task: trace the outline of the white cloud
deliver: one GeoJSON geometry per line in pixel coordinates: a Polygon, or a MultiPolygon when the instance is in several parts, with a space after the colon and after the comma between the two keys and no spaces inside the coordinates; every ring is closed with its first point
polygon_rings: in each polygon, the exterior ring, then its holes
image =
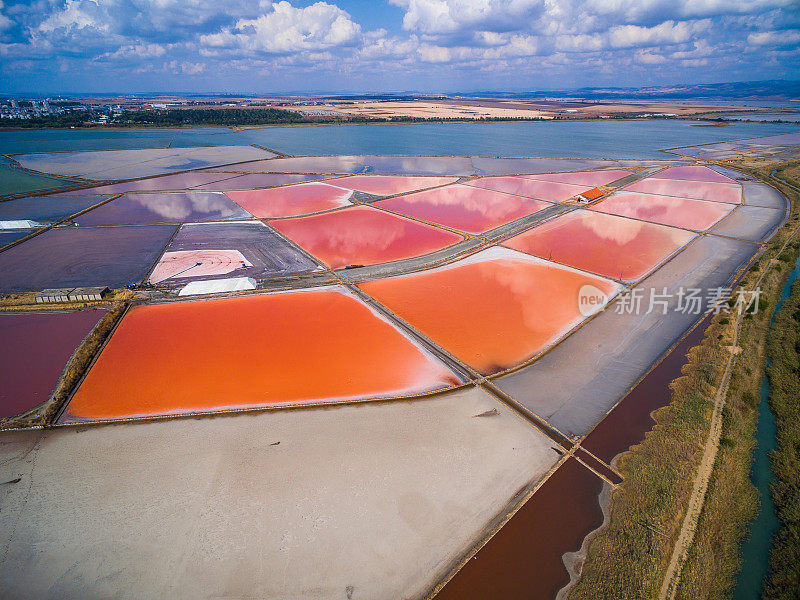
{"type": "Polygon", "coordinates": [[[318,2],[305,8],[296,8],[284,0],[272,6],[272,11],[253,19],[238,20],[234,27],[225,29],[221,32],[202,36],[200,42],[211,47],[243,50],[271,54],[284,54],[309,50],[323,50],[352,44],[359,38],[361,31],[360,25],[354,22],[348,13],[333,5],[323,2],[318,2]]]}
{"type": "Polygon", "coordinates": [[[124,60],[149,58],[162,56],[168,51],[164,46],[156,44],[130,44],[119,47],[116,51],[103,54],[100,58],[108,60],[116,60],[120,59],[124,60]]]}
{"type": "Polygon", "coordinates": [[[648,65],[654,65],[666,63],[668,59],[665,56],[653,53],[651,50],[637,50],[634,55],[634,61],[641,64],[648,65]]]}
{"type": "Polygon", "coordinates": [[[13,24],[12,20],[3,14],[4,2],[0,0],[0,32],[11,28],[13,24]]]}
{"type": "Polygon", "coordinates": [[[81,0],[68,0],[62,9],[50,15],[38,25],[37,31],[45,34],[54,32],[58,30],[66,30],[90,28],[107,33],[111,29],[106,15],[98,2],[91,0],[87,1],[81,0]]]}
{"type": "Polygon", "coordinates": [[[419,56],[422,61],[428,63],[445,63],[451,61],[451,52],[449,48],[430,45],[428,44],[424,44],[419,49],[419,56]]]}
{"type": "Polygon", "coordinates": [[[530,22],[535,16],[544,11],[546,0],[389,0],[406,11],[403,19],[403,29],[423,34],[447,34],[469,28],[487,31],[515,31],[522,25],[521,20],[530,22]]]}
{"type": "Polygon", "coordinates": [[[664,44],[674,44],[691,41],[699,34],[708,30],[711,25],[711,21],[707,19],[699,21],[686,21],[682,22],[666,21],[652,27],[646,27],[631,25],[612,27],[609,31],[609,38],[610,46],[616,48],[623,48],[649,46],[664,44]]]}
{"type": "Polygon", "coordinates": [[[773,31],[752,33],[748,37],[748,43],[759,46],[777,46],[796,45],[800,44],[800,30],[785,30],[781,31],[773,31]]]}

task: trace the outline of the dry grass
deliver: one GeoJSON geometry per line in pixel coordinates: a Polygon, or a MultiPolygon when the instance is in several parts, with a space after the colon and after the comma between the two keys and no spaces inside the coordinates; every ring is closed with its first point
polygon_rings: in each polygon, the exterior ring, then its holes
{"type": "MultiPolygon", "coordinates": [[[[708,431],[712,397],[727,359],[734,320],[722,315],[715,317],[700,345],[690,351],[684,375],[672,383],[672,403],[655,414],[657,425],[644,441],[619,460],[618,467],[625,480],[611,496],[609,525],[591,542],[582,577],[569,596],[573,599],[656,598],[681,524],[708,431]]],[[[743,350],[735,361],[724,415],[722,440],[701,517],[677,593],[677,598],[728,598],[739,567],[739,545],[757,508],[757,494],[749,479],[757,416],[758,394],[764,366],[765,347],[771,309],[776,304],[788,272],[776,258],[786,253],[780,250],[797,226],[800,195],[784,185],[783,190],[793,201],[793,214],[787,225],[778,232],[763,255],[741,281],[743,289],[751,289],[766,270],[761,286],[764,301],[761,312],[745,318],[739,343],[743,350]]],[[[765,179],[775,165],[763,166],[753,173],[765,179]]]]}
{"type": "Polygon", "coordinates": [[[140,295],[128,289],[116,289],[110,291],[101,301],[84,301],[49,303],[35,303],[35,292],[30,292],[10,294],[0,298],[0,312],[28,312],[73,310],[102,307],[103,306],[142,299],[140,295]]]}

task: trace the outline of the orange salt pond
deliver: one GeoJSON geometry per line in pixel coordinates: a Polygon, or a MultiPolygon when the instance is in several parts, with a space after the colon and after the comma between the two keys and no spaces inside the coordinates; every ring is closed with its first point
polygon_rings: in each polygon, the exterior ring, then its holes
{"type": "Polygon", "coordinates": [[[576,210],[527,231],[506,241],[504,245],[523,252],[613,278],[625,280],[637,280],[643,277],[693,238],[694,234],[683,230],[617,216],[585,210],[576,210]]]}
{"type": "Polygon", "coordinates": [[[469,181],[466,185],[508,193],[553,202],[562,202],[581,193],[593,185],[586,186],[540,180],[521,176],[500,176],[496,177],[485,177],[469,181]]]}
{"type": "Polygon", "coordinates": [[[394,261],[426,254],[451,245],[464,239],[457,234],[366,206],[360,206],[323,214],[284,220],[271,221],[269,224],[332,268],[339,268],[353,264],[368,265],[394,261]]]}
{"type": "Polygon", "coordinates": [[[391,198],[374,203],[374,205],[410,216],[471,233],[481,233],[551,206],[549,203],[471,186],[457,184],[444,187],[391,198]]]}
{"type": "Polygon", "coordinates": [[[574,172],[554,173],[527,175],[524,177],[532,179],[553,182],[579,185],[589,187],[602,186],[632,174],[625,170],[609,170],[607,171],[588,171],[574,172]]]}
{"type": "Polygon", "coordinates": [[[740,204],[742,200],[742,190],[738,184],[733,184],[680,180],[676,180],[648,178],[644,179],[624,188],[625,190],[643,193],[656,194],[734,204],[740,204]]]}
{"type": "Polygon", "coordinates": [[[552,344],[584,319],[578,308],[579,293],[584,285],[591,285],[610,297],[622,289],[619,284],[504,248],[494,247],[448,266],[408,275],[362,283],[361,288],[422,333],[482,374],[493,374],[521,364],[552,344]]]}
{"type": "Polygon", "coordinates": [[[209,411],[238,408],[323,403],[341,400],[419,394],[459,383],[447,368],[365,304],[338,286],[303,291],[212,300],[136,306],[128,312],[71,400],[62,421],[97,420],[209,411]]]}
{"type": "Polygon", "coordinates": [[[313,182],[274,188],[226,192],[227,196],[253,215],[260,218],[274,218],[307,214],[350,205],[348,199],[352,196],[352,191],[323,183],[313,182]]]}
{"type": "Polygon", "coordinates": [[[355,176],[332,180],[333,184],[346,188],[376,195],[391,195],[443,185],[455,182],[458,178],[452,177],[399,176],[364,175],[366,176],[355,176]]]}
{"type": "Polygon", "coordinates": [[[729,204],[666,196],[647,194],[621,192],[611,196],[590,207],[599,212],[631,217],[652,222],[700,231],[705,231],[732,211],[734,207],[729,204]]]}

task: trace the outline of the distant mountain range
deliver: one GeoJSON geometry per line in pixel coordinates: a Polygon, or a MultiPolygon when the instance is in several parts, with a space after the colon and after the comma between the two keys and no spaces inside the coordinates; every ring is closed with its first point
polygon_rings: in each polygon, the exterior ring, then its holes
{"type": "Polygon", "coordinates": [[[487,91],[473,92],[463,95],[504,98],[546,98],[557,97],[562,98],[609,99],[705,99],[756,99],[781,100],[800,99],[800,81],[774,80],[741,82],[643,87],[639,88],[605,87],[591,87],[572,89],[506,93],[487,91]]]}

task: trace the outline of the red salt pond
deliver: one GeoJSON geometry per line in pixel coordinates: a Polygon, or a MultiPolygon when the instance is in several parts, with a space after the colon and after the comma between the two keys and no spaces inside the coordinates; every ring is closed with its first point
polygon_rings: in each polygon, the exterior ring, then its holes
{"type": "Polygon", "coordinates": [[[549,203],[471,186],[458,184],[383,200],[373,204],[380,207],[463,231],[474,233],[481,233],[551,206],[549,203]]]}
{"type": "Polygon", "coordinates": [[[613,278],[627,280],[639,280],[692,239],[695,235],[686,231],[622,217],[585,210],[576,210],[531,229],[504,242],[505,246],[537,256],[613,278]]]}
{"type": "Polygon", "coordinates": [[[738,184],[732,184],[647,178],[624,188],[629,191],[711,201],[723,203],[740,204],[742,200],[742,190],[738,184]]]}
{"type": "Polygon", "coordinates": [[[467,185],[548,201],[561,202],[573,197],[591,187],[596,186],[573,185],[566,183],[540,180],[522,176],[500,176],[498,177],[486,177],[468,181],[467,185]]]}
{"type": "Polygon", "coordinates": [[[108,310],[96,309],[68,313],[0,314],[0,336],[3,346],[3,357],[0,361],[0,419],[24,413],[47,400],[55,387],[70,357],[108,310]]]}
{"type": "Polygon", "coordinates": [[[354,176],[332,180],[331,183],[345,188],[377,195],[391,195],[443,185],[455,182],[458,178],[450,177],[397,176],[365,175],[367,176],[354,176]]]}
{"type": "Polygon", "coordinates": [[[705,231],[732,211],[734,206],[728,204],[650,194],[630,193],[616,193],[590,208],[599,212],[631,217],[653,222],[700,231],[705,231]]]}
{"type": "Polygon", "coordinates": [[[455,377],[447,368],[365,304],[338,286],[287,293],[255,295],[224,299],[136,306],[127,313],[69,404],[62,421],[106,419],[198,412],[237,408],[322,403],[342,400],[420,394],[458,383],[455,377]]]}
{"type": "Polygon", "coordinates": [[[383,263],[419,256],[444,248],[462,240],[460,235],[366,206],[358,206],[339,211],[293,219],[286,219],[269,222],[272,226],[332,268],[339,268],[353,264],[368,265],[383,263]]]}
{"type": "Polygon", "coordinates": [[[561,173],[554,173],[527,175],[526,177],[532,179],[553,182],[580,185],[589,188],[605,185],[617,180],[631,175],[631,171],[621,170],[610,170],[608,171],[588,171],[561,173]]]}
{"type": "Polygon", "coordinates": [[[352,191],[323,183],[313,182],[266,189],[239,191],[227,191],[226,195],[250,213],[260,218],[273,218],[295,216],[348,206],[352,191]]]}
{"type": "Polygon", "coordinates": [[[562,465],[474,556],[455,575],[436,596],[436,600],[484,600],[492,598],[507,600],[553,600],[559,590],[569,582],[569,575],[561,558],[565,553],[579,550],[586,536],[602,524],[603,515],[598,499],[604,482],[571,457],[562,465]]]}
{"type": "Polygon", "coordinates": [[[522,363],[549,346],[584,319],[577,306],[581,287],[588,284],[610,297],[621,288],[618,284],[503,248],[491,248],[448,266],[408,275],[362,283],[360,287],[403,319],[438,344],[475,369],[486,375],[497,373],[522,363]]]}
{"type": "Polygon", "coordinates": [[[692,165],[686,165],[666,168],[651,177],[662,179],[685,180],[712,182],[735,184],[736,182],[730,178],[723,175],[714,170],[704,166],[692,165]]]}
{"type": "Polygon", "coordinates": [[[655,423],[652,414],[655,410],[667,405],[671,399],[670,382],[682,376],[682,368],[688,362],[687,354],[691,348],[700,343],[711,317],[708,316],[678,343],[670,353],[632,389],[622,401],[588,434],[581,445],[602,460],[609,464],[618,455],[643,440],[655,423]]]}

